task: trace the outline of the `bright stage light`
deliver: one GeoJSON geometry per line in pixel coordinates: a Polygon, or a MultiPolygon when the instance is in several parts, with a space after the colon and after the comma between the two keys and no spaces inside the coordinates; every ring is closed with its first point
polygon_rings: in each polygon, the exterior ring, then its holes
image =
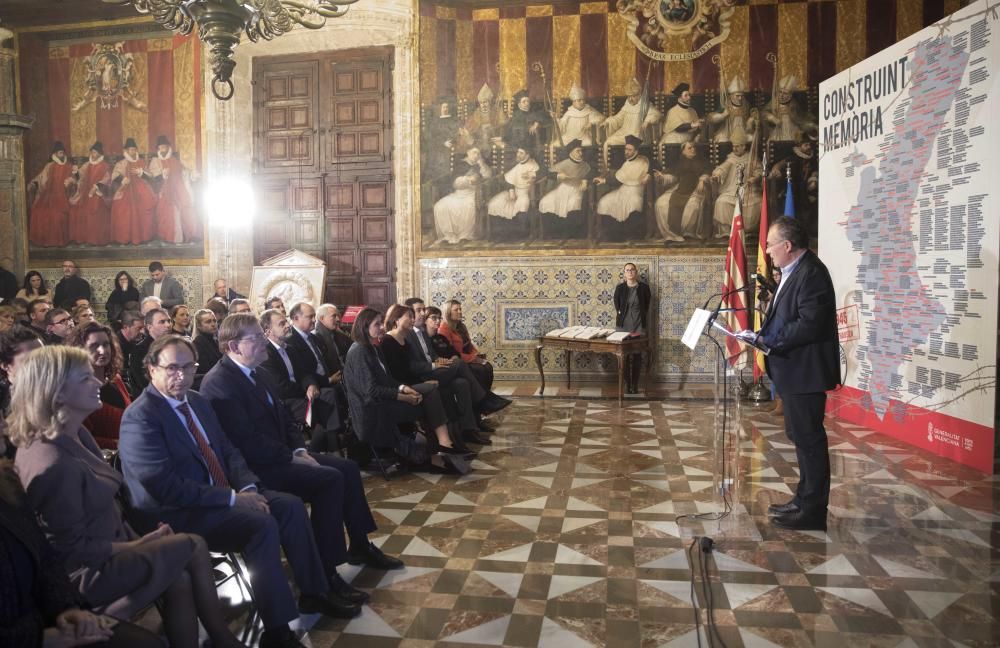
{"type": "Polygon", "coordinates": [[[233,230],[249,228],[253,222],[256,204],[253,188],[246,178],[232,177],[223,177],[210,182],[204,191],[204,199],[207,216],[212,224],[233,230]]]}

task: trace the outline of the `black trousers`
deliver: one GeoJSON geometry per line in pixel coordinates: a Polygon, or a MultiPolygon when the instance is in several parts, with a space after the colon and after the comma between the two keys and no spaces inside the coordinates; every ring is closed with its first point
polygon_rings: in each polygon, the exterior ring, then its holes
{"type": "Polygon", "coordinates": [[[330,455],[317,453],[310,455],[321,465],[315,466],[290,463],[266,466],[256,465],[251,467],[267,487],[296,495],[311,506],[311,519],[314,537],[326,573],[332,576],[337,566],[345,562],[347,557],[347,549],[344,532],[345,526],[351,542],[363,545],[367,542],[367,535],[377,529],[367,501],[358,464],[353,461],[330,455]]]}
{"type": "Polygon", "coordinates": [[[227,553],[240,551],[247,562],[255,598],[265,629],[278,628],[299,617],[299,612],[282,565],[281,553],[283,549],[299,590],[303,594],[327,596],[329,585],[302,500],[293,495],[265,489],[260,492],[267,500],[269,512],[236,507],[191,509],[162,512],[159,517],[176,531],[202,535],[211,551],[227,553]]]}
{"type": "Polygon", "coordinates": [[[490,391],[494,380],[494,370],[492,364],[488,363],[471,362],[467,365],[473,376],[485,391],[490,391]]]}
{"type": "Polygon", "coordinates": [[[823,423],[825,412],[826,392],[802,394],[782,394],[784,405],[785,432],[789,439],[795,446],[799,469],[799,482],[793,500],[806,516],[826,517],[830,488],[830,465],[827,436],[823,423]]]}

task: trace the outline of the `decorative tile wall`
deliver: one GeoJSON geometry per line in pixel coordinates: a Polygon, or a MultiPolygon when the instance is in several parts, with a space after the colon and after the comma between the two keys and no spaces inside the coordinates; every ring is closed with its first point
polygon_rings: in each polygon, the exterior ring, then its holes
{"type": "MultiPolygon", "coordinates": [[[[636,263],[643,281],[649,282],[654,298],[652,326],[656,329],[654,378],[665,381],[710,382],[713,378],[713,349],[700,345],[693,353],[679,342],[693,310],[722,288],[723,255],[643,256],[591,256],[534,258],[500,257],[421,259],[419,265],[420,294],[428,303],[440,306],[448,299],[460,300],[474,343],[492,359],[498,378],[538,380],[538,373],[533,356],[539,334],[567,325],[614,326],[613,291],[623,279],[622,267],[629,261],[636,263]]],[[[610,378],[617,369],[613,356],[578,353],[573,355],[573,379],[602,380],[610,378]]],[[[557,371],[565,368],[564,353],[544,352],[544,368],[557,371]]]]}

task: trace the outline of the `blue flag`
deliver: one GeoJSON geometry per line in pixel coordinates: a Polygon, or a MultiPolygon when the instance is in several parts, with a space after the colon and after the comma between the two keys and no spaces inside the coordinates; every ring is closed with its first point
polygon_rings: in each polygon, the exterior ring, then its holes
{"type": "Polygon", "coordinates": [[[795,210],[793,190],[791,179],[792,178],[788,177],[786,187],[786,196],[784,210],[784,215],[789,216],[794,218],[796,215],[795,210]]]}

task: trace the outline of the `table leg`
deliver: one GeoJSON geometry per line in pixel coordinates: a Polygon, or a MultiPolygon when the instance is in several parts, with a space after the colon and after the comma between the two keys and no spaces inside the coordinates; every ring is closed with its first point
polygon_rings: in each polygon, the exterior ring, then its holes
{"type": "Polygon", "coordinates": [[[623,406],[623,392],[624,360],[625,356],[620,352],[615,354],[618,361],[618,380],[619,402],[619,406],[623,406]]]}
{"type": "Polygon", "coordinates": [[[572,352],[570,349],[566,349],[565,352],[566,363],[567,379],[567,388],[571,388],[571,356],[572,352]]]}
{"type": "Polygon", "coordinates": [[[545,382],[542,360],[542,355],[543,345],[540,344],[536,346],[535,353],[535,359],[539,372],[541,381],[541,385],[539,393],[540,396],[544,396],[545,382]]]}

